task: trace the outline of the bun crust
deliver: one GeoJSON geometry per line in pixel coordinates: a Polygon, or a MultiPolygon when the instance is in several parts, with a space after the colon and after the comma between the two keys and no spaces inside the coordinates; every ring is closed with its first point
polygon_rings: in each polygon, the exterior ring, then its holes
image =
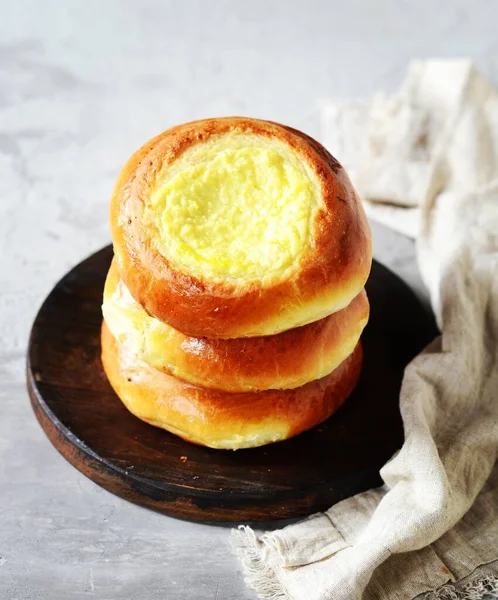
{"type": "MultiPolygon", "coordinates": [[[[370,230],[361,204],[343,168],[322,146],[301,132],[275,123],[245,118],[234,117],[198,121],[172,128],[153,139],[131,157],[118,177],[111,203],[111,227],[115,253],[121,277],[134,298],[151,315],[190,336],[220,338],[253,337],[271,335],[316,321],[344,308],[361,292],[369,273],[371,264],[371,241],[370,230]],[[224,277],[180,264],[160,251],[158,244],[161,216],[152,222],[150,216],[161,183],[189,153],[214,140],[225,140],[224,147],[229,148],[236,136],[243,136],[257,144],[278,147],[306,171],[316,206],[310,216],[309,231],[292,234],[304,247],[282,271],[247,279],[224,277]]],[[[279,249],[289,250],[285,244],[280,244],[279,249]]],[[[193,219],[197,225],[203,219],[193,219]]],[[[231,259],[222,257],[226,264],[231,259]]]]}
{"type": "Polygon", "coordinates": [[[360,343],[348,358],[328,376],[293,390],[239,393],[229,393],[197,387],[158,371],[141,361],[122,345],[118,344],[104,323],[102,329],[102,360],[106,374],[117,395],[135,416],[153,425],[167,430],[193,443],[221,449],[237,449],[254,447],[290,438],[321,423],[340,407],[354,388],[361,369],[362,352],[360,343]]]}
{"type": "Polygon", "coordinates": [[[114,260],[108,274],[104,290],[103,314],[107,325],[119,344],[123,344],[140,359],[157,369],[181,379],[200,386],[232,392],[257,391],[272,389],[291,389],[327,375],[352,353],[368,320],[369,304],[364,290],[344,309],[316,322],[272,336],[253,338],[221,339],[189,337],[147,314],[131,296],[120,277],[114,260]]]}

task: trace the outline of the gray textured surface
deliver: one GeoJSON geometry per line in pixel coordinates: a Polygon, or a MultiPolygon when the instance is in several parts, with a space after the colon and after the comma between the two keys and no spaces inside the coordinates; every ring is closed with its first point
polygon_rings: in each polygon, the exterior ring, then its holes
{"type": "MultiPolygon", "coordinates": [[[[227,529],[186,523],[149,512],[112,496],[72,469],[49,444],[32,415],[24,385],[24,358],[29,328],[40,302],[65,270],[108,241],[107,206],[113,181],[124,160],[144,140],[170,125],[197,117],[238,113],[276,119],[317,134],[316,106],[319,98],[370,94],[378,87],[394,88],[401,80],[410,57],[470,55],[495,81],[498,68],[496,34],[497,2],[443,0],[322,2],[316,1],[190,2],[114,1],[0,0],[0,398],[0,598],[70,600],[88,597],[113,600],[156,600],[168,598],[195,600],[229,600],[255,597],[244,588],[239,567],[229,550],[227,529]]],[[[375,226],[376,255],[398,271],[423,294],[415,268],[411,242],[375,226]]]]}

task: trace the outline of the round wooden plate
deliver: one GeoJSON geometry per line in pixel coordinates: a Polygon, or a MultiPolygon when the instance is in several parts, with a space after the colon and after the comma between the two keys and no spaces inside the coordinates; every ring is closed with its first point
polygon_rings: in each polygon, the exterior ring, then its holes
{"type": "Polygon", "coordinates": [[[101,300],[105,277],[112,258],[112,249],[109,245],[76,266],[56,285],[41,307],[32,329],[27,361],[27,383],[35,414],[51,442],[69,462],[99,485],[126,499],[175,516],[203,521],[248,522],[295,518],[325,509],[342,499],[380,484],[379,469],[402,444],[403,434],[398,404],[398,396],[404,367],[437,333],[432,317],[403,282],[386,268],[375,262],[366,287],[371,305],[371,318],[363,336],[365,360],[359,383],[345,405],[324,424],[291,440],[256,449],[233,451],[214,450],[193,445],[167,432],[143,423],[128,412],[112,390],[102,369],[100,355],[101,300]]]}

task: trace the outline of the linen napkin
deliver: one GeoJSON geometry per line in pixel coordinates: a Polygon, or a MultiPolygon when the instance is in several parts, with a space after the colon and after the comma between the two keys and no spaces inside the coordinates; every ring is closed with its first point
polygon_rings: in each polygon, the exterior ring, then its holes
{"type": "MultiPolygon", "coordinates": [[[[233,532],[233,541],[245,570],[247,582],[261,598],[298,600],[407,599],[467,575],[479,565],[498,559],[498,469],[492,471],[498,454],[498,91],[468,60],[413,62],[401,91],[391,97],[379,93],[372,101],[329,104],[323,108],[323,142],[348,170],[370,216],[416,238],[418,261],[442,335],[427,347],[406,369],[399,399],[405,432],[404,446],[380,471],[385,485],[342,502],[299,523],[259,537],[247,526],[233,532]]],[[[498,592],[498,569],[495,575],[485,578],[485,590],[498,592]]],[[[453,588],[443,587],[433,598],[459,598],[453,588]]]]}

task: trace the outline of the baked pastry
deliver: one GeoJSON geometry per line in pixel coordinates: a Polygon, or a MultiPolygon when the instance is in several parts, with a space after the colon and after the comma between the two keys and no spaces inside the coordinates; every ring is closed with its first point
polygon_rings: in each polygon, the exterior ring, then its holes
{"type": "Polygon", "coordinates": [[[172,128],[153,139],[131,157],[118,178],[111,204],[111,224],[114,249],[121,277],[134,298],[147,312],[185,334],[194,337],[231,338],[272,335],[319,320],[346,307],[362,290],[371,267],[371,243],[369,227],[360,202],[343,168],[321,145],[299,131],[271,122],[235,117],[198,121],[172,128]]]}
{"type": "Polygon", "coordinates": [[[132,297],[120,277],[114,260],[108,274],[104,290],[103,312],[106,323],[118,343],[127,346],[139,359],[160,370],[196,385],[233,392],[296,388],[327,375],[352,353],[368,320],[369,306],[365,290],[361,291],[346,308],[316,322],[272,336],[253,338],[226,339],[198,338],[190,337],[149,315],[132,297]]]}
{"type": "Polygon", "coordinates": [[[175,127],[151,140],[133,155],[118,177],[111,203],[111,225],[115,256],[106,281],[103,307],[102,360],[109,382],[128,409],[139,418],[192,442],[216,448],[236,449],[254,447],[289,438],[324,421],[342,404],[357,383],[363,355],[359,338],[368,319],[369,307],[364,287],[371,265],[371,235],[362,206],[344,170],[320,144],[294,129],[266,121],[238,117],[198,121],[175,127]]]}
{"type": "Polygon", "coordinates": [[[123,345],[119,345],[103,322],[102,333],[102,358],[105,371],[110,382],[116,393],[130,411],[139,418],[151,424],[169,431],[191,442],[215,448],[238,449],[258,446],[290,438],[322,422],[341,406],[356,384],[361,367],[362,353],[360,343],[348,358],[328,376],[293,390],[274,390],[262,392],[230,393],[207,389],[189,384],[157,370],[141,361],[123,345]]]}

